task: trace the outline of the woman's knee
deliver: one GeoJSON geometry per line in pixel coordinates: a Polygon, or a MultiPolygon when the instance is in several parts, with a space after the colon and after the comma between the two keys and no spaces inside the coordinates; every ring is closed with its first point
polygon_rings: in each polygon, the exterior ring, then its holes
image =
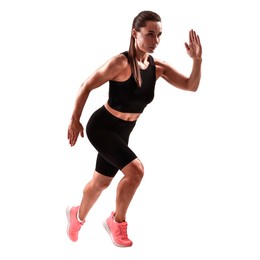
{"type": "Polygon", "coordinates": [[[110,184],[113,178],[111,177],[106,176],[99,173],[95,171],[95,172],[91,181],[91,185],[97,190],[102,191],[107,188],[110,184]]]}
{"type": "Polygon", "coordinates": [[[131,162],[122,169],[122,171],[126,177],[129,177],[139,182],[140,181],[141,181],[144,175],[144,167],[141,161],[137,158],[131,162]]]}

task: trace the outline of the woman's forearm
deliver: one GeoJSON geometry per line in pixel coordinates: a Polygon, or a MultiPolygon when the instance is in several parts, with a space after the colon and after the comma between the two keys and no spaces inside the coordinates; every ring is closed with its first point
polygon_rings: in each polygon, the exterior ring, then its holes
{"type": "Polygon", "coordinates": [[[192,71],[188,80],[188,90],[193,91],[195,92],[198,89],[201,77],[201,69],[202,59],[193,59],[193,62],[192,71]]]}
{"type": "Polygon", "coordinates": [[[90,92],[83,83],[79,90],[78,95],[75,102],[74,109],[72,115],[71,120],[74,120],[79,121],[83,110],[88,97],[90,92]]]}

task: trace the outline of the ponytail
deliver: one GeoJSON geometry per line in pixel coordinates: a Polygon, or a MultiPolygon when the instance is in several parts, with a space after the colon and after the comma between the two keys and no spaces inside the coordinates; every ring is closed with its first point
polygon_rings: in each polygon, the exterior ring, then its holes
{"type": "Polygon", "coordinates": [[[145,27],[147,21],[152,21],[161,22],[161,18],[160,17],[157,13],[150,11],[141,11],[134,19],[132,25],[131,35],[130,42],[128,57],[130,66],[131,68],[132,74],[138,86],[141,87],[142,81],[140,69],[137,62],[136,55],[135,43],[135,39],[132,34],[132,30],[135,29],[136,31],[140,31],[140,28],[145,27]]]}
{"type": "Polygon", "coordinates": [[[129,62],[133,76],[138,86],[141,87],[142,82],[140,70],[137,62],[136,55],[135,42],[135,38],[131,35],[129,51],[129,56],[128,54],[129,60],[129,62]]]}

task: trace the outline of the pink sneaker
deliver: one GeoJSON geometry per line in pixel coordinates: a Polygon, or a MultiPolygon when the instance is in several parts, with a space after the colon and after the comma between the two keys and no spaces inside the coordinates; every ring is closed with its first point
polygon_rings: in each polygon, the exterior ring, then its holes
{"type": "Polygon", "coordinates": [[[110,237],[112,241],[116,246],[123,247],[129,247],[133,244],[131,240],[129,240],[127,233],[127,222],[118,223],[114,220],[114,216],[115,214],[113,211],[110,216],[103,222],[104,227],[110,236],[110,237]]]}
{"type": "Polygon", "coordinates": [[[68,206],[66,210],[67,220],[68,218],[67,233],[68,235],[71,240],[71,241],[76,242],[78,239],[78,232],[80,231],[81,227],[84,223],[86,221],[81,222],[78,220],[77,215],[79,208],[79,206],[75,207],[70,207],[68,206]]]}

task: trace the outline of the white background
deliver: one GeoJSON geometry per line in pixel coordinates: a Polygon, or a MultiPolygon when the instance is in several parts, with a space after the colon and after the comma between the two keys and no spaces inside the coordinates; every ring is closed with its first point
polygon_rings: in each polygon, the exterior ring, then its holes
{"type": "MultiPolygon", "coordinates": [[[[260,259],[259,160],[259,56],[259,14],[256,1],[163,1],[118,1],[114,0],[78,1],[28,1],[9,0],[0,2],[0,26],[1,30],[0,53],[0,111],[1,115],[0,214],[1,259],[145,259],[163,257],[167,259],[198,259],[203,260],[260,259]],[[130,144],[145,165],[145,177],[128,211],[129,235],[134,242],[133,247],[124,249],[113,246],[102,226],[102,221],[113,211],[116,185],[122,176],[119,172],[112,184],[102,195],[88,216],[77,243],[73,243],[67,238],[65,209],[68,204],[79,204],[85,184],[91,177],[94,170],[96,153],[86,138],[80,140],[72,149],[67,142],[67,128],[79,86],[87,76],[112,56],[128,49],[132,20],[141,11],[146,9],[156,11],[162,17],[163,33],[160,44],[153,56],[167,61],[185,75],[190,73],[192,63],[186,52],[184,45],[190,29],[194,29],[200,36],[203,48],[202,78],[199,90],[195,93],[178,90],[160,79],[157,83],[154,101],[146,108],[131,136],[130,144]]],[[[107,101],[108,84],[91,93],[82,116],[84,127],[91,113],[107,101]]]]}

